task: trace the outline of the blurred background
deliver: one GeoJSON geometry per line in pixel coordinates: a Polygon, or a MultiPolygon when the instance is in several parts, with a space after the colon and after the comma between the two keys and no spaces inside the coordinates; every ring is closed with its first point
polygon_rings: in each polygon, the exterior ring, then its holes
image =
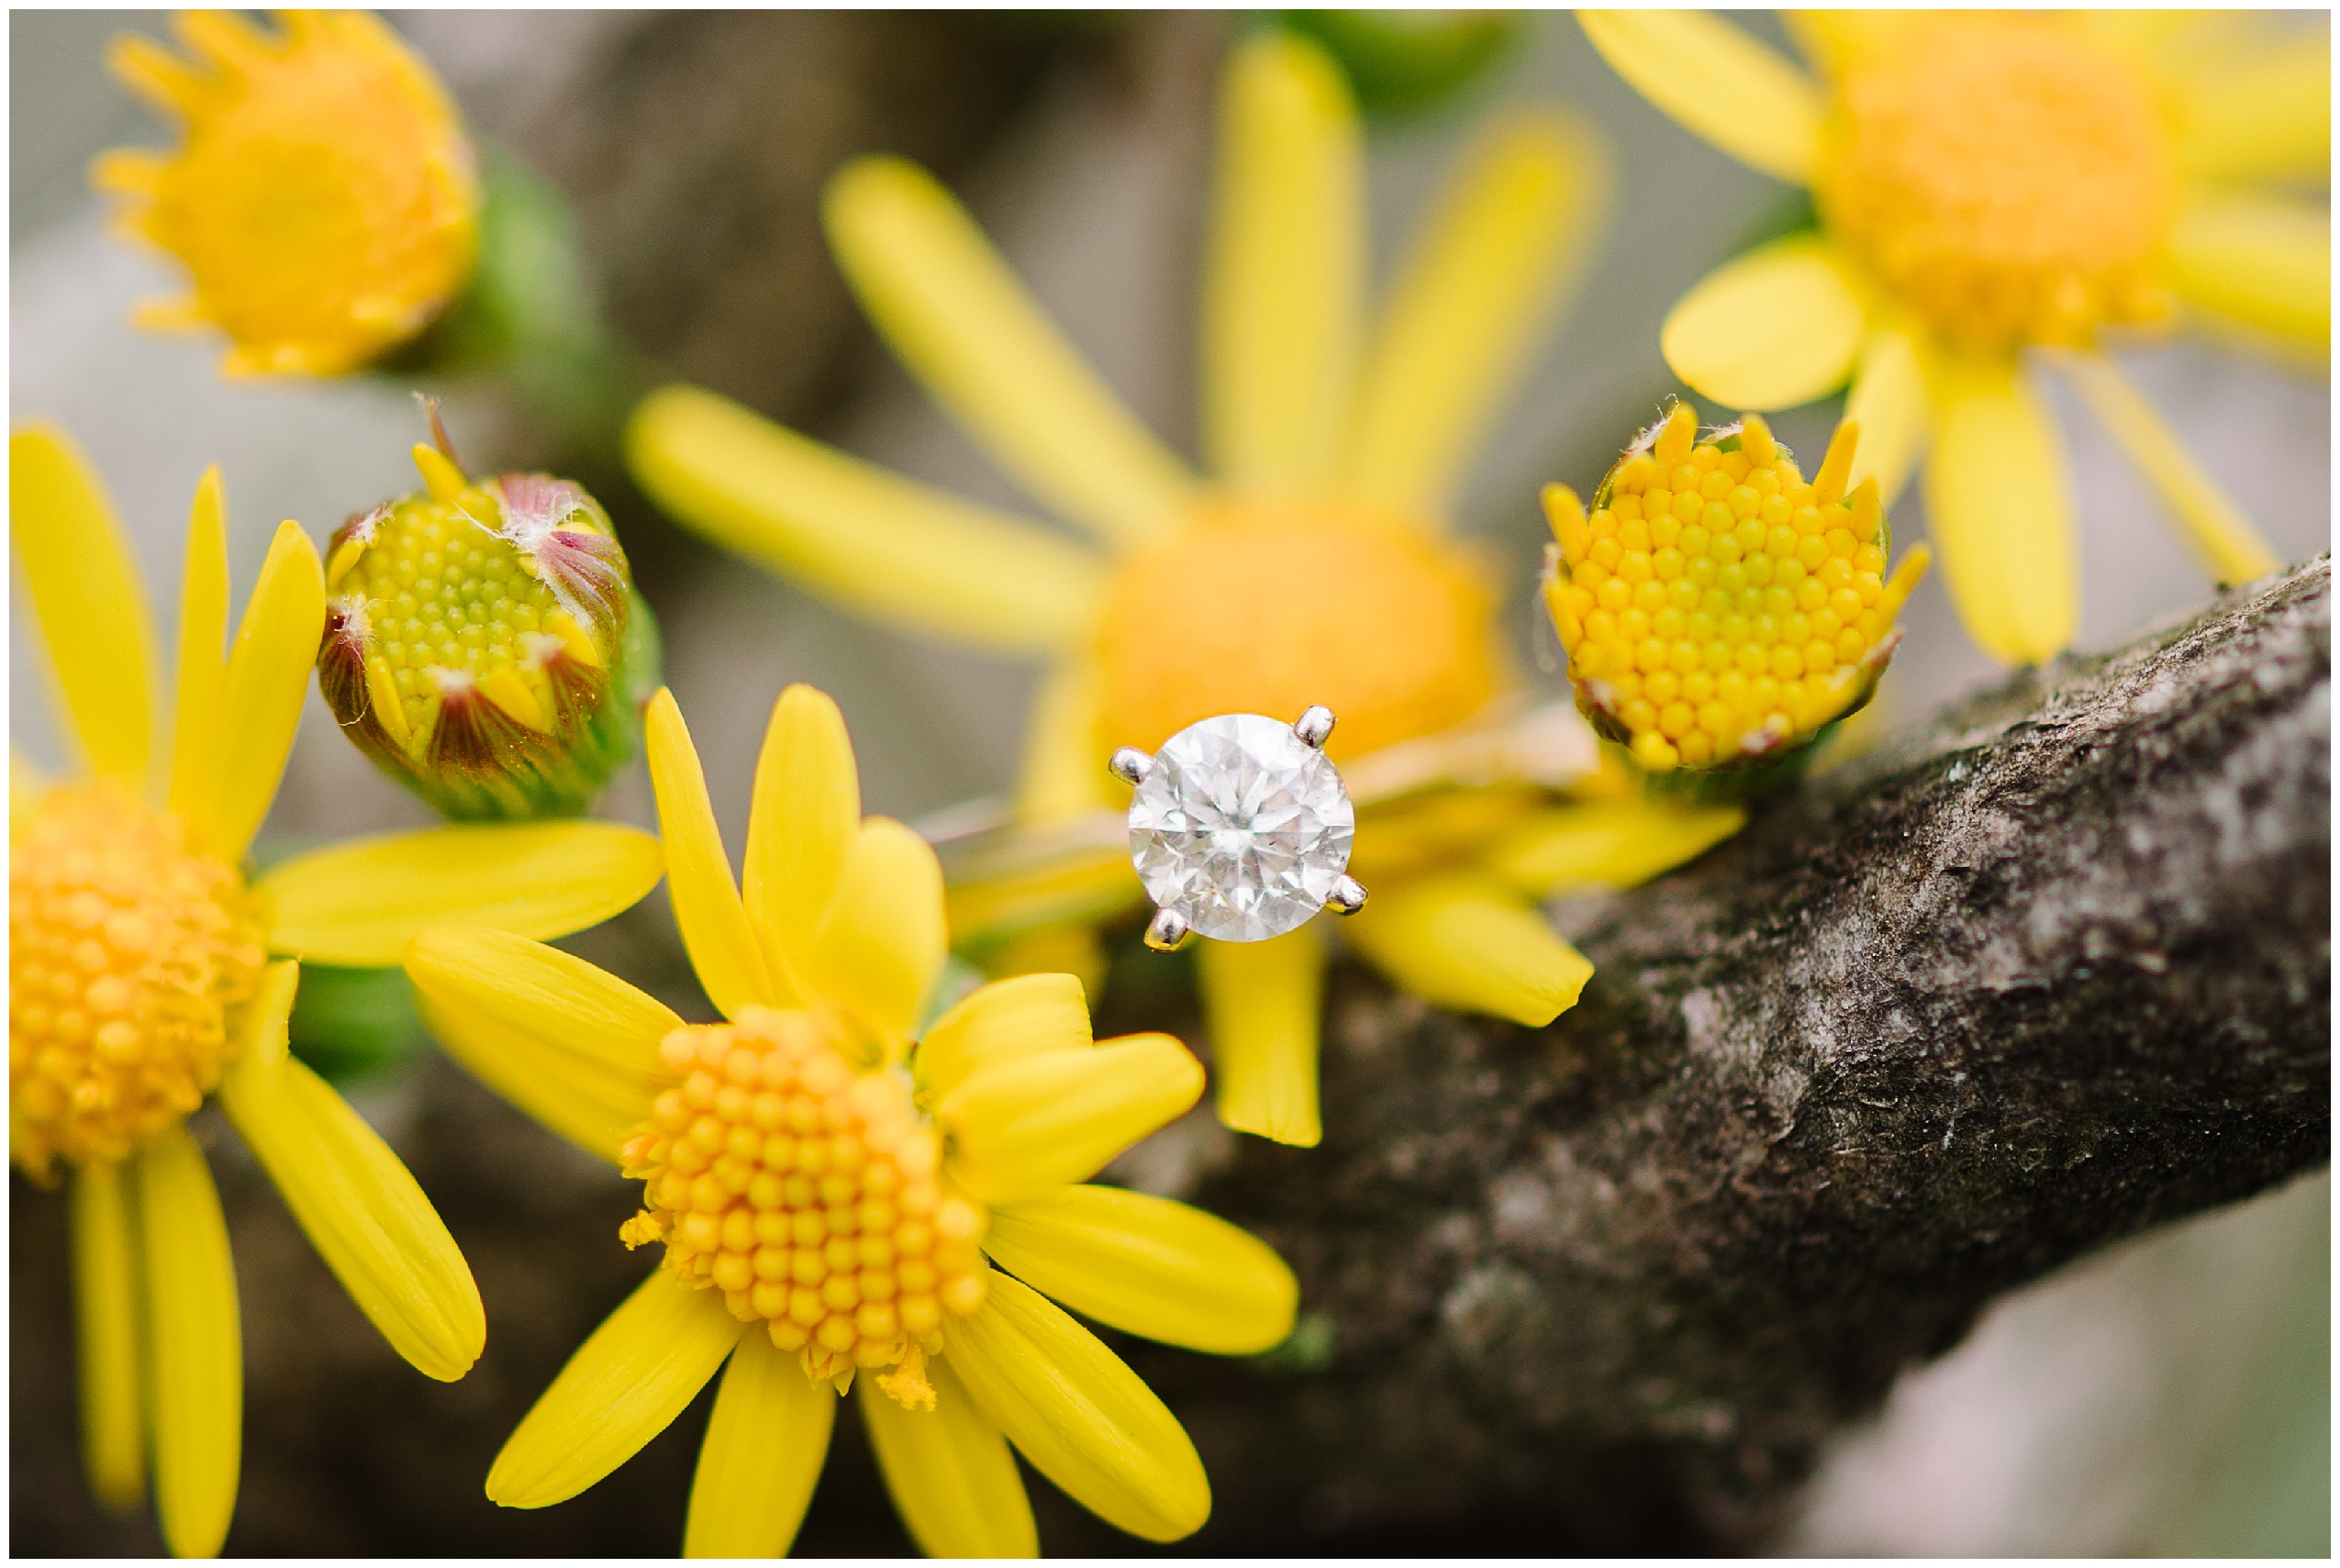
{"type": "MultiPolygon", "coordinates": [[[[1194,448],[1194,317],[1217,68],[1229,37],[1259,17],[1181,14],[605,13],[410,13],[391,18],[447,80],[478,139],[509,150],[568,195],[613,327],[655,365],[914,477],[1021,511],[1020,500],[885,356],[827,258],[815,207],[822,180],[848,156],[882,149],[919,159],[953,187],[1107,379],[1177,448],[1194,448]]],[[[1829,1455],[1781,1549],[1815,1554],[2325,1554],[2329,1534],[2329,1177],[2110,1248],[2002,1300],[1956,1351],[1905,1374],[1884,1411],[1829,1455]]],[[[478,1493],[490,1456],[560,1363],[648,1265],[608,1242],[633,1197],[613,1173],[518,1117],[435,1056],[391,1041],[392,1066],[352,1085],[354,1101],[409,1162],[475,1266],[493,1329],[485,1359],[462,1384],[431,1385],[398,1362],[340,1295],[223,1121],[201,1118],[229,1213],[243,1303],[248,1373],[243,1486],[231,1553],[672,1552],[709,1395],[608,1483],[542,1515],[495,1510],[478,1493]]],[[[278,517],[299,518],[320,540],[346,516],[416,485],[405,452],[422,431],[406,385],[384,379],[228,385],[215,376],[216,341],[134,334],[130,302],[173,286],[165,266],[109,239],[84,169],[102,148],[166,139],[100,63],[114,31],[165,32],[164,13],[33,12],[10,17],[11,417],[61,420],[104,473],[167,617],[193,484],[211,462],[225,471],[236,582],[249,584],[278,517]]],[[[1676,386],[1656,351],[1658,322],[1680,292],[1787,210],[1791,194],[1680,130],[1613,77],[1566,16],[1534,16],[1459,94],[1370,121],[1372,233],[1385,266],[1477,119],[1495,103],[1556,100],[1599,122],[1617,159],[1614,221],[1581,293],[1479,466],[1460,518],[1506,567],[1521,667],[1537,661],[1530,594],[1545,534],[1533,497],[1553,478],[1587,489],[1676,386]]],[[[838,696],[859,750],[867,810],[910,818],[1008,785],[1031,670],[869,629],[666,525],[613,473],[593,473],[666,635],[666,673],[701,745],[717,814],[737,858],[762,721],[781,684],[805,679],[838,696]]],[[[77,1470],[61,1201],[11,1176],[11,1529],[21,1554],[154,1553],[150,1519],[98,1510],[77,1470]]],[[[2184,344],[2123,356],[2143,387],[2290,560],[2329,548],[2329,380],[2184,344]]],[[[2080,646],[2109,645],[2210,595],[2139,479],[2082,408],[2056,401],[2075,460],[2087,595],[2080,646]]],[[[340,738],[315,696],[260,853],[429,817],[340,738]]],[[[1907,723],[1995,673],[1956,625],[1935,576],[1919,589],[1876,723],[1907,723]]],[[[859,1440],[839,1440],[797,1550],[907,1552],[859,1440]]],[[[570,946],[636,979],[689,1017],[711,1017],[685,967],[663,895],[570,946]]],[[[547,439],[491,386],[432,384],[474,471],[547,462],[547,439]]],[[[19,617],[11,627],[10,734],[37,762],[57,762],[39,658],[19,617]]],[[[1043,1545],[1053,1553],[1131,1548],[1033,1477],[1043,1545]]],[[[1791,446],[1816,454],[1836,411],[1821,404],[1777,421],[1791,446]]],[[[603,810],[649,825],[649,789],[634,769],[603,810]]],[[[1914,494],[1895,508],[1897,539],[1925,535],[1914,494]]]]}

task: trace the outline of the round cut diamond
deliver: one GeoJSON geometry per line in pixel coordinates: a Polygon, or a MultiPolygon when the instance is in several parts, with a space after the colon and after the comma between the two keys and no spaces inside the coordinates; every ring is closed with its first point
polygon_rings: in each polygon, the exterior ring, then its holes
{"type": "Polygon", "coordinates": [[[1151,899],[1185,917],[1197,934],[1225,941],[1259,941],[1298,929],[1325,905],[1345,871],[1353,844],[1354,812],[1337,770],[1323,754],[1302,742],[1287,723],[1258,715],[1238,714],[1208,718],[1179,732],[1160,749],[1137,788],[1128,817],[1133,863],[1151,899]]]}

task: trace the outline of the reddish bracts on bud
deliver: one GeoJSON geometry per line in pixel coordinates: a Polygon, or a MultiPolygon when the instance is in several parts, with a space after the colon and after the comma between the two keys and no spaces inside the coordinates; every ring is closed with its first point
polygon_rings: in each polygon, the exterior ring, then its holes
{"type": "Polygon", "coordinates": [[[427,489],[352,517],[334,535],[328,558],[329,619],[318,659],[320,689],[347,735],[379,765],[453,819],[508,819],[582,812],[638,746],[641,699],[657,684],[657,636],[604,510],[580,485],[545,474],[507,474],[474,482],[464,477],[433,414],[438,446],[414,449],[427,489]]]}

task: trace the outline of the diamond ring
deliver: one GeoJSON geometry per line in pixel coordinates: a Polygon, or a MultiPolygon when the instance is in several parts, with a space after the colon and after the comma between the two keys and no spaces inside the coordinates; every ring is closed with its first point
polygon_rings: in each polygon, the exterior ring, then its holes
{"type": "Polygon", "coordinates": [[[1354,839],[1354,810],[1340,773],[1321,751],[1335,724],[1331,709],[1313,705],[1290,725],[1256,714],[1221,715],[1179,730],[1152,756],[1133,747],[1118,750],[1108,763],[1112,773],[1137,787],[1127,817],[1131,858],[1148,895],[1159,906],[1144,936],[1151,949],[1172,951],[1195,933],[1221,941],[1260,941],[1296,929],[1326,906],[1345,916],[1364,906],[1367,891],[1346,873],[1354,839]]]}

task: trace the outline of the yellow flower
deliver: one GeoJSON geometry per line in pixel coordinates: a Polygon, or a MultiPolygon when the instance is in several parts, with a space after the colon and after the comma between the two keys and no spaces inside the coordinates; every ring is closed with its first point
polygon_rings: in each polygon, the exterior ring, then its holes
{"type": "Polygon", "coordinates": [[[1120,1528],[1155,1541],[1184,1538],[1209,1516],[1209,1486],[1186,1432],[1139,1378],[1048,1296],[1125,1331],[1223,1354],[1267,1350],[1291,1330],[1297,1285],[1276,1255],[1244,1232],[1181,1204],[1084,1183],[1120,1151],[1192,1106],[1203,1084],[1200,1066],[1176,1040],[1158,1034],[1093,1042],[1080,984],[1066,974],[1031,974],[976,989],[918,1037],[917,1017],[946,961],[942,880],[933,851],[897,822],[861,817],[856,764],[835,704],[798,685],[776,703],[756,773],[741,889],[724,854],[697,757],[671,694],[654,698],[645,728],[677,920],[696,973],[728,1023],[691,1026],[632,986],[555,949],[458,927],[422,932],[407,953],[425,1017],[450,1051],[519,1106],[645,1183],[643,1209],[618,1229],[628,1247],[663,1242],[664,1262],[589,1339],[504,1447],[485,1487],[499,1505],[538,1508],[584,1492],[661,1431],[729,1359],[696,1470],[684,1548],[690,1555],[775,1556],[792,1541],[825,1456],[838,1395],[855,1387],[888,1488],[919,1547],[937,1556],[1031,1555],[1035,1529],[1008,1443],[1075,1499],[1120,1528]]]}
{"type": "Polygon", "coordinates": [[[474,263],[480,196],[472,152],[443,86],[383,22],[364,12],[280,12],[281,32],[265,32],[232,11],[181,13],[174,25],[192,61],[137,35],[118,39],[109,59],[116,74],[159,112],[184,124],[186,140],[175,153],[116,149],[94,164],[94,183],[126,198],[117,217],[122,232],[176,255],[191,274],[187,297],[141,306],[138,324],[168,330],[217,327],[231,339],[222,373],[342,373],[359,369],[419,333],[461,291],[474,263]]]}
{"type": "Polygon", "coordinates": [[[2183,306],[2205,325],[2223,324],[2323,356],[2329,344],[2329,235],[2325,209],[2266,186],[2328,171],[2329,48],[2299,36],[2264,42],[2171,13],[2098,13],[2050,17],[1978,13],[1812,12],[1795,18],[1819,83],[1732,25],[1699,12],[1582,12],[1586,33],[1612,66],[1656,106],[1744,163],[1812,190],[1821,228],[1763,245],[1712,272],[1677,304],[1662,330],[1667,362],[1699,393],[1732,407],[1771,410],[1813,400],[1850,382],[1846,414],[1864,432],[1851,480],[1876,477],[1889,506],[1930,438],[1925,509],[1950,595],[1978,644],[2011,663],[2045,659],[2069,644],[2078,618],[2076,539],[2064,460],[2044,405],[2022,373],[2022,350],[2047,350],[2163,495],[2205,569],[2225,582],[2253,579],[2279,564],[2272,550],[2098,346],[2100,339],[2164,325],[2183,306]]]}
{"type": "Polygon", "coordinates": [[[1566,485],[1547,485],[1544,500],[1558,547],[1544,593],[1583,709],[1603,736],[1625,745],[1646,771],[1746,769],[1781,762],[1869,698],[1899,639],[1894,617],[1930,560],[1920,546],[1887,578],[1889,531],[1874,476],[1844,494],[1858,447],[1858,428],[1844,422],[1810,483],[1757,414],[1699,438],[1693,411],[1678,402],[1666,419],[1644,432],[1602,481],[1590,517],[1566,485]]]}
{"type": "MultiPolygon", "coordinates": [[[[928,174],[896,160],[864,160],[834,179],[826,208],[833,250],[874,321],[945,409],[1033,495],[1095,536],[1102,550],[881,472],[694,388],[666,388],[645,400],[629,428],[630,462],[647,491],[687,525],[845,606],[929,636],[1052,662],[1028,735],[1017,810],[1025,825],[1056,824],[1108,806],[1106,758],[1121,744],[1151,751],[1188,722],[1233,710],[1292,717],[1320,702],[1339,715],[1332,744],[1356,785],[1416,741],[1471,719],[1517,691],[1488,623],[1494,600],[1479,562],[1448,533],[1448,512],[1471,455],[1583,266],[1605,201],[1605,158],[1591,131],[1549,109],[1515,115],[1484,135],[1402,264],[1376,330],[1365,330],[1363,153],[1355,112],[1337,71],[1315,46],[1269,31],[1238,47],[1225,76],[1218,200],[1204,304],[1202,427],[1212,475],[1198,475],[1140,424],[1044,318],[960,206],[928,174]]],[[[1419,794],[1361,822],[1354,867],[1374,899],[1343,933],[1403,986],[1432,1000],[1543,1025],[1574,1002],[1590,969],[1529,906],[1554,883],[1522,883],[1499,867],[1550,863],[1549,845],[1583,839],[1508,762],[1490,788],[1419,794]]],[[[1309,928],[1264,943],[1201,943],[1197,962],[1227,1124],[1295,1144],[1318,1141],[1317,1055],[1322,937],[1309,928]]],[[[998,966],[1093,967],[1094,940],[1049,928],[1119,915],[1141,895],[1126,853],[1109,843],[1040,869],[953,888],[952,925],[964,942],[1022,939],[998,966]]],[[[1677,858],[1702,849],[1718,829],[1701,818],[1689,838],[1666,840],[1677,858]]],[[[1648,846],[1610,841],[1627,859],[1649,861],[1648,846]]]]}
{"type": "Polygon", "coordinates": [[[180,615],[173,730],[165,768],[154,766],[153,634],[130,555],[97,480],[63,432],[37,425],[12,436],[9,499],[21,577],[87,775],[52,784],[13,757],[10,799],[10,1157],[36,1183],[69,1176],[85,1465],[98,1496],[125,1506],[139,1496],[150,1464],[164,1539],[177,1554],[210,1555],[222,1544],[238,1490],[241,1389],[237,1296],[219,1199],[184,1120],[212,1092],[325,1260],[393,1347],[432,1378],[460,1378],[480,1354],[485,1321],[470,1272],[419,1188],[391,1151],[328,1084],[286,1051],[299,960],[384,966],[422,926],[455,916],[541,937],[580,929],[639,900],[661,873],[657,841],[639,830],[601,825],[443,829],[352,841],[294,858],[253,881],[240,867],[275,793],[296,725],[326,609],[318,558],[296,523],[279,529],[230,648],[224,500],[216,469],[195,489],[180,615]]]}

